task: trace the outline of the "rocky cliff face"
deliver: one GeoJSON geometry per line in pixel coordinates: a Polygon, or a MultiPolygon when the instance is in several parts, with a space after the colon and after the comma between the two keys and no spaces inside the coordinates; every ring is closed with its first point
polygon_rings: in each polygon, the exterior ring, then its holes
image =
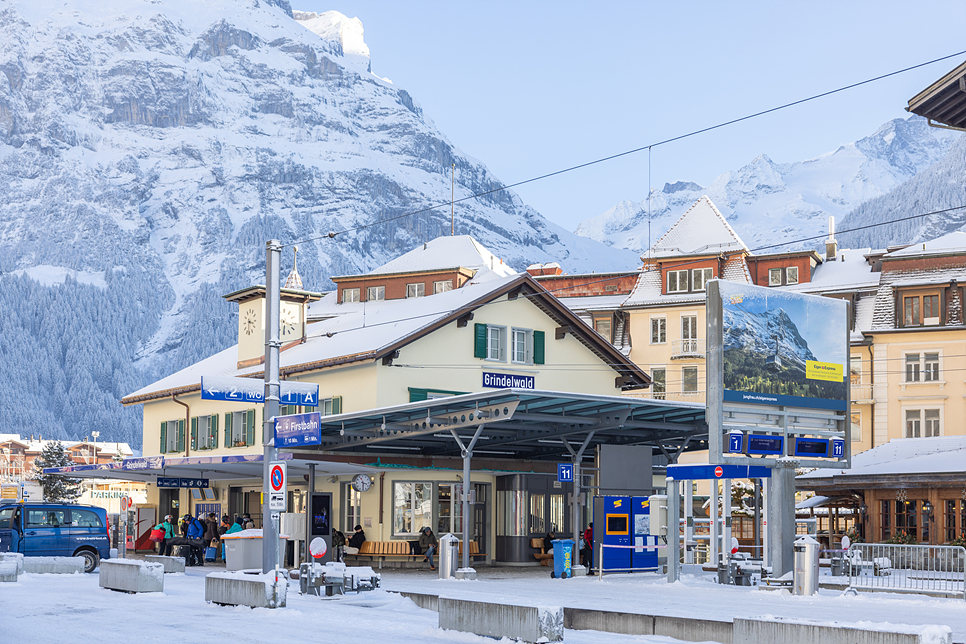
{"type": "MultiPolygon", "coordinates": [[[[264,243],[271,238],[300,243],[299,267],[307,289],[325,289],[330,275],[360,272],[450,230],[450,177],[455,167],[456,199],[492,190],[488,195],[456,204],[456,230],[472,235],[518,269],[532,262],[558,261],[569,271],[622,269],[637,263],[633,253],[616,253],[550,223],[501,186],[483,164],[464,155],[425,118],[413,96],[360,67],[361,31],[339,29],[322,38],[294,20],[287,0],[111,0],[67,5],[49,0],[11,0],[0,6],[0,300],[6,303],[0,354],[14,358],[0,361],[0,430],[70,438],[101,430],[101,440],[140,442],[139,412],[118,407],[120,396],[234,342],[236,322],[220,295],[263,280],[264,243]],[[414,211],[424,211],[383,225],[378,222],[414,211]]],[[[345,19],[329,16],[330,26],[345,19]]]]}

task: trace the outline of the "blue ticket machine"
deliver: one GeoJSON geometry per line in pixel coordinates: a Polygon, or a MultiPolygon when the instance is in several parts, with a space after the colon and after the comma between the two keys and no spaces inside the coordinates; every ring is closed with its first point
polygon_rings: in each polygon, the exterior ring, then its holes
{"type": "Polygon", "coordinates": [[[594,560],[596,564],[601,542],[604,546],[602,559],[600,563],[604,571],[625,571],[631,569],[631,554],[632,536],[631,529],[632,497],[624,496],[596,496],[594,500],[594,535],[595,543],[594,560]],[[608,546],[625,546],[620,548],[606,547],[608,546]]]}
{"type": "Polygon", "coordinates": [[[651,535],[650,522],[650,510],[648,497],[632,497],[632,515],[633,547],[631,551],[631,569],[640,570],[657,569],[658,565],[657,542],[657,535],[651,535]]]}

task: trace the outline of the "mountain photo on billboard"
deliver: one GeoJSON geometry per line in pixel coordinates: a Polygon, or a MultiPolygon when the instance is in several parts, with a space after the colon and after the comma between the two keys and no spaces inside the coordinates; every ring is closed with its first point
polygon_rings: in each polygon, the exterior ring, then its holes
{"type": "Polygon", "coordinates": [[[723,385],[729,399],[770,404],[813,406],[828,408],[844,407],[847,396],[844,374],[847,357],[846,303],[840,300],[787,292],[761,287],[721,283],[723,342],[723,385]],[[755,399],[747,394],[772,395],[755,399]],[[734,392],[740,392],[743,396],[735,397],[734,392]],[[834,401],[831,405],[820,401],[834,401]]]}

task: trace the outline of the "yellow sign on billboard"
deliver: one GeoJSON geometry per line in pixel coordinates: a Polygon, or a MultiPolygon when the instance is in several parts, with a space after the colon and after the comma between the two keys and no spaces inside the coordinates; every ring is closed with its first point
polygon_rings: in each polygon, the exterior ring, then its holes
{"type": "Polygon", "coordinates": [[[842,364],[828,363],[806,360],[806,379],[829,381],[832,382],[842,382],[844,375],[844,368],[842,364]]]}

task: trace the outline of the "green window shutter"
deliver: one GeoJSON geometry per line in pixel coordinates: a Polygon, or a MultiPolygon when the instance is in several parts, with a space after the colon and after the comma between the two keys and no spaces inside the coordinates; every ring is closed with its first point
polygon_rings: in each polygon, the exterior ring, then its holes
{"type": "Polygon", "coordinates": [[[210,425],[211,449],[218,449],[218,414],[212,414],[209,421],[210,425]]]}
{"type": "Polygon", "coordinates": [[[423,401],[427,400],[428,396],[428,389],[421,389],[409,388],[410,402],[416,402],[423,401]]]}
{"type": "Polygon", "coordinates": [[[484,359],[487,357],[487,325],[478,323],[474,325],[475,330],[474,353],[474,357],[484,359]]]}
{"type": "Polygon", "coordinates": [[[190,446],[191,450],[197,450],[197,440],[198,418],[194,417],[190,419],[191,424],[190,433],[190,446]]]}
{"type": "Polygon", "coordinates": [[[184,452],[185,436],[185,425],[183,420],[179,420],[177,424],[177,452],[184,452]]]}
{"type": "Polygon", "coordinates": [[[232,425],[232,412],[225,413],[224,436],[224,447],[231,447],[232,445],[231,437],[232,425]]]}
{"type": "Polygon", "coordinates": [[[248,425],[247,430],[246,445],[250,446],[255,444],[255,410],[254,409],[247,411],[248,419],[248,425]]]}
{"type": "Polygon", "coordinates": [[[533,333],[533,360],[534,364],[545,364],[545,333],[542,331],[535,331],[533,333]]]}
{"type": "Polygon", "coordinates": [[[162,454],[166,453],[166,437],[167,422],[161,422],[160,427],[160,453],[162,454]]]}
{"type": "Polygon", "coordinates": [[[342,400],[341,396],[332,398],[332,414],[341,414],[342,400]]]}

